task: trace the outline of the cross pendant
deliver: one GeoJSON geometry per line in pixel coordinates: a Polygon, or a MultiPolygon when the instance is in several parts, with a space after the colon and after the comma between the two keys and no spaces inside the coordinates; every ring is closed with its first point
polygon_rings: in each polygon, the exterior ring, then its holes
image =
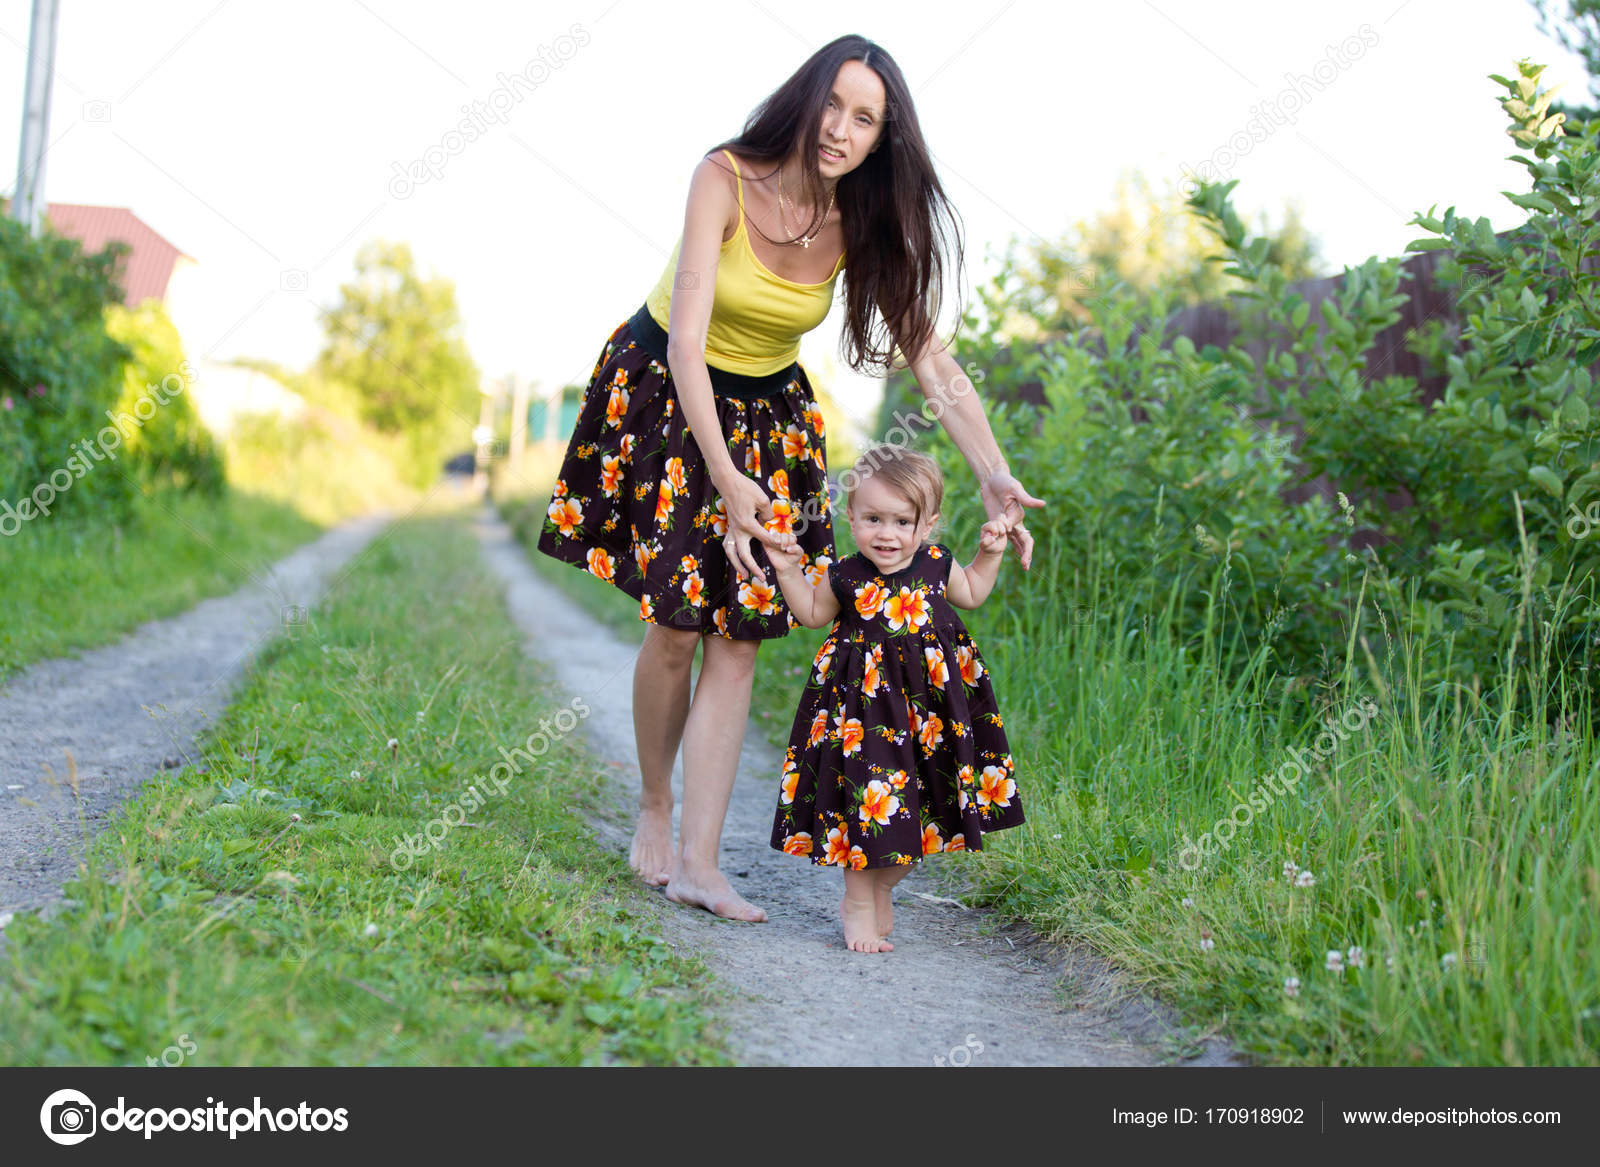
{"type": "Polygon", "coordinates": [[[809,239],[802,237],[802,241],[803,249],[809,249],[809,239]]]}

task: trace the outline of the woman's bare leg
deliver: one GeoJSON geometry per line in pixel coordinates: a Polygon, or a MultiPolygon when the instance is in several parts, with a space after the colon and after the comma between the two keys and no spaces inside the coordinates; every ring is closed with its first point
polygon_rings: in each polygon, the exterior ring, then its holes
{"type": "Polygon", "coordinates": [[[737,641],[710,634],[704,639],[704,656],[683,733],[684,773],[684,801],[681,816],[679,846],[666,889],[668,899],[701,907],[728,918],[757,922],[766,921],[766,913],[737,894],[718,867],[720,840],[746,728],[759,641],[737,641]]]}
{"type": "Polygon", "coordinates": [[[633,690],[633,714],[641,782],[638,823],[630,854],[630,865],[646,884],[657,886],[667,883],[673,854],[671,773],[682,737],[690,702],[690,678],[699,633],[650,624],[635,663],[633,690]]]}
{"type": "MultiPolygon", "coordinates": [[[[892,888],[912,871],[912,865],[898,865],[891,867],[875,869],[873,873],[876,877],[874,889],[877,928],[880,938],[887,938],[893,930],[892,888]]],[[[892,950],[893,945],[884,939],[882,945],[884,951],[892,950]]]]}

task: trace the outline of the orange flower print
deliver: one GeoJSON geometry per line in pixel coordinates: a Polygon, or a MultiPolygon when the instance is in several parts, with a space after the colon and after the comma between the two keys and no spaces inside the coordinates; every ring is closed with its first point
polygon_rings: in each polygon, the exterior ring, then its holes
{"type": "Polygon", "coordinates": [[[891,630],[898,630],[903,627],[919,629],[926,623],[930,616],[925,589],[913,590],[902,587],[898,595],[889,596],[884,609],[886,619],[891,630]]]}
{"type": "Polygon", "coordinates": [[[900,800],[892,791],[888,784],[878,778],[867,782],[858,811],[859,818],[864,825],[871,822],[887,825],[891,816],[900,809],[900,800]]]}
{"type": "Polygon", "coordinates": [[[557,499],[552,502],[547,513],[557,526],[562,536],[571,536],[578,525],[582,522],[583,512],[576,501],[569,499],[557,499]]]}
{"type": "Polygon", "coordinates": [[[821,554],[814,559],[805,567],[804,572],[809,583],[814,587],[820,587],[823,583],[828,565],[832,562],[831,557],[821,554]]]}
{"type": "Polygon", "coordinates": [[[839,716],[834,719],[835,731],[841,743],[842,751],[846,756],[859,752],[864,738],[864,728],[859,718],[844,719],[839,716]]]}
{"type": "Polygon", "coordinates": [[[816,713],[810,728],[807,744],[809,748],[817,746],[826,735],[828,723],[828,711],[820,708],[816,713]]]}
{"type": "Polygon", "coordinates": [[[713,612],[713,622],[719,634],[724,637],[728,636],[728,629],[726,611],[726,607],[720,607],[713,612]]]}
{"type": "Polygon", "coordinates": [[[809,455],[809,440],[805,432],[795,425],[791,423],[788,427],[783,439],[783,451],[785,459],[796,459],[805,460],[809,455]]]}
{"type": "Polygon", "coordinates": [[[684,555],[680,561],[680,567],[683,572],[693,572],[698,570],[698,562],[696,557],[692,555],[684,555]]]}
{"type": "Polygon", "coordinates": [[[608,402],[606,416],[608,424],[614,428],[620,428],[621,422],[629,403],[630,395],[626,388],[613,388],[608,402]]]}
{"type": "Polygon", "coordinates": [[[683,461],[681,457],[674,456],[668,459],[666,466],[667,479],[670,483],[674,494],[682,494],[686,492],[687,486],[683,461]]]}
{"type": "Polygon", "coordinates": [[[673,507],[673,497],[670,483],[664,479],[659,486],[655,516],[658,526],[665,526],[671,515],[673,507]]]}
{"type": "Polygon", "coordinates": [[[614,569],[612,558],[606,551],[600,548],[591,548],[587,554],[587,560],[588,570],[597,577],[603,580],[609,581],[613,579],[614,569]]]}
{"type": "Polygon", "coordinates": [[[697,609],[703,606],[705,601],[704,592],[704,581],[697,571],[689,574],[685,579],[682,586],[688,603],[697,609]]]}
{"type": "Polygon", "coordinates": [[[654,555],[652,547],[648,544],[637,540],[637,536],[634,546],[636,561],[641,575],[645,574],[654,555]]]}
{"type": "Polygon", "coordinates": [[[928,549],[930,556],[935,559],[943,558],[944,554],[943,550],[936,544],[930,544],[928,549]]]}
{"type": "Polygon", "coordinates": [[[949,672],[944,657],[943,651],[937,647],[925,647],[924,652],[928,675],[932,683],[939,689],[944,689],[949,677],[949,672]]]}
{"type": "Polygon", "coordinates": [[[603,493],[608,497],[615,497],[619,492],[621,461],[620,457],[612,455],[605,455],[602,460],[602,470],[600,482],[603,493]]]}
{"type": "Polygon", "coordinates": [[[725,536],[727,532],[727,514],[724,500],[719,496],[715,503],[712,525],[712,533],[719,538],[725,536]]]}
{"type": "Polygon", "coordinates": [[[812,447],[812,459],[819,472],[825,474],[826,472],[825,449],[820,442],[812,447]]]}
{"type": "Polygon", "coordinates": [[[831,639],[825,641],[814,660],[815,679],[819,683],[823,682],[827,677],[837,642],[831,639]]]}
{"type": "Polygon", "coordinates": [[[568,489],[563,479],[558,478],[553,489],[553,496],[558,498],[567,497],[568,489]]]}
{"type": "Polygon", "coordinates": [[[786,805],[792,804],[796,795],[799,776],[798,770],[791,761],[786,765],[781,784],[780,795],[780,802],[786,805]]]}
{"type": "Polygon", "coordinates": [[[850,850],[848,857],[848,867],[852,870],[864,870],[867,866],[867,857],[860,845],[853,845],[850,850]]]}
{"type": "Polygon", "coordinates": [[[773,513],[773,518],[763,523],[764,528],[775,533],[788,533],[794,530],[794,516],[790,501],[785,497],[780,497],[772,500],[771,505],[773,513]]]}
{"type": "Polygon", "coordinates": [[[801,832],[785,838],[783,845],[784,852],[790,855],[803,856],[809,855],[813,848],[812,836],[806,832],[801,832]]]}
{"type": "Polygon", "coordinates": [[[972,786],[975,781],[975,777],[973,767],[969,764],[965,764],[961,766],[958,775],[958,785],[964,788],[972,786]]]}
{"type": "Polygon", "coordinates": [[[628,433],[623,435],[620,444],[620,453],[622,462],[626,464],[631,462],[631,458],[636,439],[634,433],[628,433]]]}
{"type": "Polygon", "coordinates": [[[983,809],[992,805],[1003,808],[1011,806],[1010,800],[1016,790],[1015,782],[1007,774],[1004,768],[996,766],[986,766],[982,772],[978,794],[978,802],[983,809]]]}
{"type": "Polygon", "coordinates": [[[870,619],[876,616],[884,605],[885,590],[874,582],[869,581],[861,587],[855,589],[855,604],[857,612],[865,619],[870,619]]]}
{"type": "Polygon", "coordinates": [[[745,468],[748,473],[755,476],[759,476],[761,472],[760,447],[752,443],[747,449],[745,459],[745,468]]]}
{"type": "Polygon", "coordinates": [[[804,417],[818,439],[822,438],[825,432],[822,411],[817,407],[814,401],[806,406],[804,417]]]}
{"type": "Polygon", "coordinates": [[[875,645],[873,650],[866,658],[863,669],[862,688],[863,695],[869,698],[875,697],[879,689],[881,677],[880,669],[881,657],[881,648],[875,645]]]}
{"type": "Polygon", "coordinates": [[[653,622],[653,606],[649,594],[646,593],[641,596],[640,609],[640,618],[647,622],[653,622]]]}
{"type": "Polygon", "coordinates": [[[1004,756],[1003,765],[1008,772],[1014,772],[1014,762],[1010,754],[1004,756]]]}
{"type": "Polygon", "coordinates": [[[845,826],[841,825],[829,830],[826,840],[826,848],[824,862],[831,865],[845,866],[851,851],[845,826]]]}
{"type": "Polygon", "coordinates": [[[984,667],[970,646],[966,645],[958,645],[956,652],[958,668],[964,684],[970,686],[975,684],[984,671],[984,667]]]}
{"type": "Polygon", "coordinates": [[[966,844],[964,836],[960,835],[955,835],[945,844],[944,849],[947,852],[966,851],[966,844]]]}
{"type": "Polygon", "coordinates": [[[903,789],[909,780],[909,775],[902,769],[889,776],[889,784],[897,791],[903,789]]]}
{"type": "Polygon", "coordinates": [[[613,379],[613,388],[625,388],[627,384],[627,374],[626,370],[620,368],[615,371],[613,379]]]}
{"type": "Polygon", "coordinates": [[[740,605],[755,611],[762,616],[776,614],[779,609],[773,601],[776,592],[774,587],[751,578],[740,583],[738,598],[740,605]]]}
{"type": "Polygon", "coordinates": [[[938,852],[944,849],[944,841],[937,825],[930,823],[924,829],[922,836],[922,853],[926,855],[938,852]]]}
{"type": "Polygon", "coordinates": [[[778,498],[789,499],[790,495],[787,470],[780,468],[771,475],[768,480],[768,487],[778,498]]]}
{"type": "Polygon", "coordinates": [[[924,750],[925,754],[931,755],[935,746],[943,740],[942,730],[943,722],[937,715],[931,714],[921,723],[918,735],[924,750]]]}

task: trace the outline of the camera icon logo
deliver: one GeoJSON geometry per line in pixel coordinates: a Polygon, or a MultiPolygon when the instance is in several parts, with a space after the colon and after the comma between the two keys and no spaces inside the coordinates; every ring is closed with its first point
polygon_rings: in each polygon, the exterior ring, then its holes
{"type": "Polygon", "coordinates": [[[61,1145],[75,1145],[95,1134],[97,1127],[97,1107],[86,1095],[74,1089],[62,1089],[54,1092],[47,1097],[41,1108],[40,1119],[44,1134],[54,1142],[61,1145]]]}

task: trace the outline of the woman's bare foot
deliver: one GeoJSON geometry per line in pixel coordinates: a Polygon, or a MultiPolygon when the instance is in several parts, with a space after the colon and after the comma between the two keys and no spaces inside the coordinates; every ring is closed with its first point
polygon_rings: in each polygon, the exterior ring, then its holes
{"type": "Polygon", "coordinates": [[[885,951],[890,947],[878,934],[874,899],[871,889],[848,886],[840,902],[840,908],[846,946],[851,951],[870,953],[885,951]]]}
{"type": "Polygon", "coordinates": [[[631,848],[629,862],[631,867],[647,885],[660,886],[668,883],[673,853],[671,811],[667,810],[641,810],[631,848]]]}
{"type": "Polygon", "coordinates": [[[725,918],[750,922],[766,922],[767,916],[763,909],[751,904],[735,892],[726,877],[714,868],[704,872],[690,872],[679,864],[674,866],[666,885],[666,895],[669,900],[703,908],[725,918]]]}

